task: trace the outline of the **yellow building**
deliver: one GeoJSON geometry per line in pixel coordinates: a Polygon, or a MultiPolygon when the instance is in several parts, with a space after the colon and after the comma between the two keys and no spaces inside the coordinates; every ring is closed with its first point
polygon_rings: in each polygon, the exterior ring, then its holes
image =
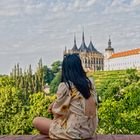
{"type": "Polygon", "coordinates": [[[93,45],[92,41],[90,39],[90,42],[87,48],[87,46],[86,46],[84,37],[84,33],[83,31],[82,38],[82,42],[80,47],[78,49],[76,42],[76,37],[74,37],[74,45],[72,49],[68,50],[65,47],[64,56],[68,54],[78,54],[80,56],[82,63],[83,67],[85,70],[86,71],[92,71],[103,70],[104,68],[104,58],[103,54],[98,51],[93,45]]]}

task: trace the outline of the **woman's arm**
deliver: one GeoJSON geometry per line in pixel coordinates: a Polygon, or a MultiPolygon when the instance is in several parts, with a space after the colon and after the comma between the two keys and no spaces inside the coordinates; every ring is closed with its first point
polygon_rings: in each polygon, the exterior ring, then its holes
{"type": "Polygon", "coordinates": [[[52,109],[54,102],[52,102],[48,107],[48,112],[51,113],[52,113],[52,109]]]}
{"type": "Polygon", "coordinates": [[[68,92],[68,88],[65,83],[60,83],[56,94],[57,98],[53,105],[52,106],[52,112],[55,118],[62,117],[66,115],[67,115],[68,110],[70,101],[70,97],[68,92]]]}

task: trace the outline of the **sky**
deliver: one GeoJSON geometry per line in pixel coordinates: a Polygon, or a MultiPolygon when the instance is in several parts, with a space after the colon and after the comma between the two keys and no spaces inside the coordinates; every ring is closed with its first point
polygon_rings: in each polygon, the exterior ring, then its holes
{"type": "Polygon", "coordinates": [[[11,70],[16,63],[19,63],[23,69],[27,69],[28,65],[31,64],[34,70],[37,65],[38,60],[42,58],[44,64],[50,66],[53,62],[58,60],[62,60],[65,47],[66,45],[69,50],[73,47],[73,40],[75,34],[77,43],[78,48],[80,46],[82,38],[82,32],[84,27],[85,41],[88,46],[90,39],[91,39],[96,49],[102,53],[104,53],[104,51],[107,46],[109,35],[111,36],[112,46],[115,50],[115,52],[125,51],[136,48],[140,48],[140,0],[0,0],[0,74],[9,74],[11,70]]]}

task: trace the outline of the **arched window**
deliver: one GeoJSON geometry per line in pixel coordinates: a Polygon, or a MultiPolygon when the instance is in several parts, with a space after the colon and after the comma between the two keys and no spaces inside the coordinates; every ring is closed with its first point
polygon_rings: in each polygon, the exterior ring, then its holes
{"type": "Polygon", "coordinates": [[[90,59],[88,59],[88,64],[90,64],[90,59]]]}
{"type": "Polygon", "coordinates": [[[95,57],[94,59],[94,65],[95,63],[95,57]]]}
{"type": "Polygon", "coordinates": [[[96,64],[98,64],[98,58],[96,58],[96,64]]]}
{"type": "Polygon", "coordinates": [[[85,57],[85,63],[87,63],[87,59],[85,57]]]}

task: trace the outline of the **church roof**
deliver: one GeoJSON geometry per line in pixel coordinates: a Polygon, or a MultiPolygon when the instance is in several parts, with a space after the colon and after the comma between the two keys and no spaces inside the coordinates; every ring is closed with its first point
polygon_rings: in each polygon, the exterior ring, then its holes
{"type": "Polygon", "coordinates": [[[81,47],[80,45],[79,51],[86,52],[88,51],[88,49],[85,43],[86,42],[82,42],[81,47]]]}
{"type": "Polygon", "coordinates": [[[74,51],[78,51],[78,49],[76,45],[74,45],[72,49],[74,51]]]}
{"type": "Polygon", "coordinates": [[[79,49],[79,51],[86,52],[88,51],[88,49],[85,43],[84,37],[84,33],[83,31],[82,38],[82,43],[79,49]]]}
{"type": "Polygon", "coordinates": [[[98,52],[93,45],[92,41],[90,41],[88,48],[89,51],[92,52],[98,52]]]}
{"type": "Polygon", "coordinates": [[[117,58],[122,57],[133,55],[140,54],[140,48],[138,48],[136,49],[130,50],[122,52],[115,53],[111,55],[109,59],[117,58]]]}
{"type": "Polygon", "coordinates": [[[72,49],[70,50],[73,52],[78,52],[76,53],[85,52],[97,53],[101,54],[94,46],[91,40],[91,39],[90,37],[90,42],[88,46],[86,46],[84,35],[84,31],[83,30],[82,37],[82,42],[79,48],[77,47],[76,38],[74,35],[74,44],[72,49]]]}

